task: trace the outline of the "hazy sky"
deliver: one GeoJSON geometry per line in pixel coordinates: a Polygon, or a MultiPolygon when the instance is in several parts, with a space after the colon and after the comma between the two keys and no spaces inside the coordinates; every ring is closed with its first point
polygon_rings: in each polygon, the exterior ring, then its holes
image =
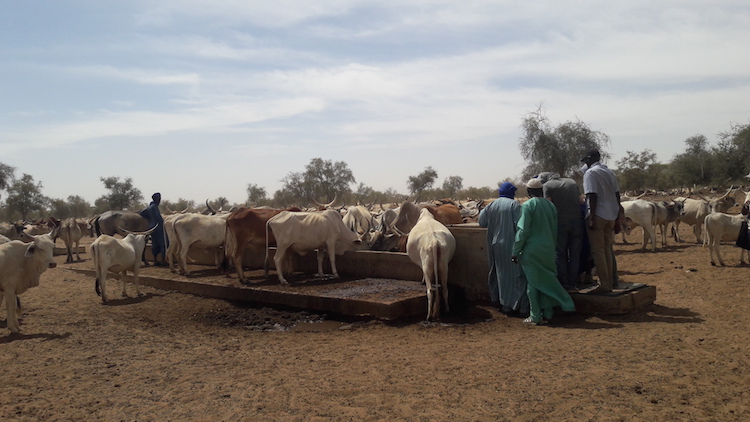
{"type": "Polygon", "coordinates": [[[701,133],[714,145],[718,133],[750,121],[750,1],[442,1],[420,0],[378,1],[336,0],[212,1],[3,1],[0,7],[0,162],[16,167],[17,177],[27,173],[43,184],[43,194],[60,200],[76,194],[91,202],[106,193],[100,177],[130,177],[146,199],[157,190],[168,200],[226,197],[232,202],[244,202],[249,182],[265,188],[271,197],[289,172],[301,172],[312,158],[346,162],[357,180],[377,190],[395,189],[407,194],[406,180],[431,165],[438,173],[437,186],[448,176],[462,176],[464,186],[493,186],[507,177],[517,178],[525,166],[518,147],[521,117],[543,105],[553,125],[578,119],[611,137],[612,166],[629,151],[653,150],[661,163],[684,151],[686,138],[701,133]]]}

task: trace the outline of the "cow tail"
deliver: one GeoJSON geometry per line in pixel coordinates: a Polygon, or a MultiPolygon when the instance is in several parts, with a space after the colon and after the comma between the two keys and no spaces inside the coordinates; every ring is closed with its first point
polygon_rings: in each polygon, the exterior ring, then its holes
{"type": "Polygon", "coordinates": [[[435,281],[434,285],[438,292],[437,296],[439,301],[439,285],[442,280],[440,280],[440,272],[439,274],[440,266],[440,260],[442,253],[442,247],[440,243],[436,242],[435,252],[433,257],[434,261],[433,263],[434,271],[434,277],[435,281]]]}
{"type": "MultiPolygon", "coordinates": [[[[98,245],[94,243],[91,247],[91,253],[95,268],[95,291],[99,297],[101,295],[100,282],[100,273],[101,275],[100,269],[99,258],[98,245]]],[[[98,229],[98,224],[97,227],[98,229]]]]}
{"type": "MultiPolygon", "coordinates": [[[[272,216],[265,224],[265,236],[266,240],[265,245],[264,270],[264,273],[267,278],[268,276],[268,268],[269,246],[269,231],[270,227],[269,223],[273,218],[272,216]]],[[[279,271],[278,267],[276,271],[279,271]]]]}
{"type": "Polygon", "coordinates": [[[704,219],[704,225],[703,223],[705,233],[703,237],[703,247],[707,247],[706,246],[711,244],[710,239],[709,241],[710,234],[708,226],[708,217],[712,214],[708,214],[704,219]]]}
{"type": "Polygon", "coordinates": [[[221,271],[228,274],[229,268],[229,261],[230,257],[236,253],[237,248],[236,244],[237,244],[233,231],[230,229],[229,224],[226,224],[225,232],[224,251],[224,255],[221,266],[221,271]]]}

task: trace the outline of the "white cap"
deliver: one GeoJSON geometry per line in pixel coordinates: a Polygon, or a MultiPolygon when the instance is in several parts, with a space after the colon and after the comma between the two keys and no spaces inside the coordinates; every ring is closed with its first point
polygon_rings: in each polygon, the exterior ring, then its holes
{"type": "Polygon", "coordinates": [[[526,184],[527,188],[536,189],[540,189],[544,186],[539,178],[531,178],[526,184]]]}

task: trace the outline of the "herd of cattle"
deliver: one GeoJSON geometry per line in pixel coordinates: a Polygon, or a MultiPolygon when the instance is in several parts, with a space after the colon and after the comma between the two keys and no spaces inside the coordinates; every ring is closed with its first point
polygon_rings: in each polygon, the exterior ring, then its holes
{"type": "MultiPolygon", "coordinates": [[[[164,216],[164,232],[169,241],[166,257],[171,270],[189,276],[188,253],[191,248],[216,250],[216,266],[227,272],[232,265],[241,283],[247,282],[242,261],[248,248],[256,254],[265,254],[266,274],[269,248],[275,247],[274,263],[280,283],[287,284],[286,274],[292,273],[291,252],[302,254],[318,250],[318,275],[322,275],[324,253],[328,254],[333,277],[338,276],[334,257],[347,251],[361,249],[405,252],[422,270],[428,298],[428,319],[439,317],[441,297],[447,309],[447,282],[448,264],[455,251],[455,239],[446,226],[476,221],[480,210],[492,200],[460,202],[442,200],[418,204],[408,202],[377,207],[359,205],[335,209],[333,203],[319,204],[315,210],[259,208],[241,208],[228,211],[213,210],[208,203],[204,212],[174,212],[164,216]]],[[[4,295],[7,312],[7,325],[11,332],[19,332],[17,295],[38,284],[41,272],[54,265],[53,254],[55,238],[61,238],[67,250],[67,262],[73,262],[73,251],[80,261],[79,248],[81,237],[90,235],[96,238],[88,249],[96,271],[96,290],[105,305],[108,301],[105,282],[108,273],[121,274],[123,296],[125,296],[125,272],[132,272],[137,295],[139,294],[138,275],[144,256],[147,238],[154,229],[138,213],[126,211],[109,211],[90,219],[50,219],[43,224],[31,225],[0,223],[0,295],[4,295]]],[[[650,241],[653,252],[657,249],[656,229],[660,228],[662,245],[666,245],[667,233],[671,223],[671,235],[679,242],[679,223],[692,225],[697,242],[708,245],[712,264],[724,264],[719,248],[720,240],[736,240],[745,216],[725,214],[737,203],[731,187],[724,195],[713,198],[695,198],[677,197],[669,201],[651,201],[623,196],[622,204],[625,211],[622,238],[624,243],[634,227],[643,227],[643,249],[650,241]]],[[[750,192],[746,192],[745,202],[750,201],[750,192]]],[[[743,254],[740,262],[746,262],[743,254]]]]}

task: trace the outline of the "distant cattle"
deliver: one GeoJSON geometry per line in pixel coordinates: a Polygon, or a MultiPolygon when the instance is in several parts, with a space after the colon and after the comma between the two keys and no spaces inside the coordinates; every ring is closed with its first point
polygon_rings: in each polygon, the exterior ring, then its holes
{"type": "Polygon", "coordinates": [[[17,312],[18,308],[17,296],[32,287],[38,286],[41,274],[48,268],[54,267],[55,263],[53,258],[54,244],[49,234],[34,236],[30,244],[18,240],[0,244],[0,296],[4,294],[7,316],[7,326],[12,333],[18,333],[20,329],[17,312]]]}
{"type": "MultiPolygon", "coordinates": [[[[274,260],[280,284],[289,284],[283,274],[291,272],[289,255],[292,251],[302,255],[317,249],[318,255],[318,277],[323,275],[322,263],[324,250],[328,254],[333,276],[339,277],[335,262],[335,255],[344,253],[349,250],[359,249],[362,243],[359,237],[344,225],[340,214],[333,210],[312,212],[294,212],[284,211],[279,213],[268,220],[267,227],[270,236],[271,231],[276,239],[276,249],[274,260]]],[[[269,243],[266,250],[266,261],[268,257],[269,243]]]]}
{"type": "Polygon", "coordinates": [[[32,241],[32,237],[24,231],[25,227],[23,224],[13,223],[0,223],[0,234],[12,240],[20,240],[24,242],[28,242],[32,241]]]}
{"type": "Polygon", "coordinates": [[[407,254],[411,260],[422,269],[424,282],[426,286],[428,305],[427,319],[438,319],[440,315],[440,296],[442,296],[446,311],[449,311],[448,298],[448,264],[455,252],[455,238],[446,227],[435,219],[428,209],[422,209],[417,223],[410,231],[406,247],[407,254]]]}

